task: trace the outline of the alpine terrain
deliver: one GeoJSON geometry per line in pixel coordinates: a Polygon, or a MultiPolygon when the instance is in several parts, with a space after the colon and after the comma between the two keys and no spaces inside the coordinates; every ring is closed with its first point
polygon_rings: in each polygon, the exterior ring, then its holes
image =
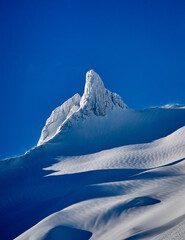
{"type": "Polygon", "coordinates": [[[46,122],[37,145],[22,156],[6,159],[0,161],[0,239],[5,240],[15,239],[20,240],[81,240],[85,239],[100,240],[131,240],[135,239],[176,240],[185,240],[185,106],[177,104],[163,106],[137,111],[128,107],[123,101],[119,95],[106,89],[103,82],[98,74],[91,69],[86,75],[86,81],[83,95],[76,94],[54,110],[46,122]]]}

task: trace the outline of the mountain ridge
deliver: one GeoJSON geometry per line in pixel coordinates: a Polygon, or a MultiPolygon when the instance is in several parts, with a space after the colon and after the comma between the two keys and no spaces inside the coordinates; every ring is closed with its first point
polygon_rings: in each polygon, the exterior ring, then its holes
{"type": "Polygon", "coordinates": [[[86,73],[86,81],[85,86],[84,93],[81,98],[78,93],[66,101],[60,106],[53,110],[50,116],[47,120],[45,125],[43,129],[39,140],[37,146],[41,145],[46,142],[53,138],[54,136],[63,131],[63,132],[67,131],[70,127],[81,119],[83,120],[89,117],[93,114],[97,116],[105,116],[110,108],[112,111],[115,107],[119,107],[123,109],[129,108],[124,103],[119,95],[110,91],[106,89],[102,80],[98,74],[93,70],[91,70],[86,73]]]}

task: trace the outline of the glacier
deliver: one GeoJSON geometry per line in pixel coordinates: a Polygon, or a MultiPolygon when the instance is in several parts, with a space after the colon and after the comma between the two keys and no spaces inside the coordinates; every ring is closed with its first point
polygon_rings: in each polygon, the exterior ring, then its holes
{"type": "Polygon", "coordinates": [[[185,209],[184,205],[185,197],[185,106],[178,104],[170,104],[160,107],[155,107],[139,111],[129,108],[123,101],[119,95],[106,89],[101,78],[94,70],[89,70],[86,75],[85,89],[83,95],[76,94],[54,110],[46,122],[37,145],[21,156],[0,160],[0,227],[1,239],[33,240],[80,239],[117,240],[126,239],[183,240],[185,236],[185,209]]]}

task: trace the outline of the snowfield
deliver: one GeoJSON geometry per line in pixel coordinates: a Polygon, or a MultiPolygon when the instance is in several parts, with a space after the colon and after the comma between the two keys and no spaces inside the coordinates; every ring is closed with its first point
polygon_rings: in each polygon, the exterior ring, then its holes
{"type": "Polygon", "coordinates": [[[43,129],[37,146],[28,151],[25,155],[0,161],[0,239],[34,240],[79,239],[117,240],[126,239],[185,240],[185,234],[185,107],[177,104],[137,111],[131,109],[122,101],[120,96],[107,90],[98,74],[92,70],[87,73],[84,95],[81,97],[77,94],[53,111],[43,129]]]}

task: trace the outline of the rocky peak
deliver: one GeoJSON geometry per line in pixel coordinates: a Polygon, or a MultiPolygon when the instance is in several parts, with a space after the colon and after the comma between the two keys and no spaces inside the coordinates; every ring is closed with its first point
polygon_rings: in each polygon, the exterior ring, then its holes
{"type": "Polygon", "coordinates": [[[118,106],[122,108],[127,108],[127,107],[123,102],[118,94],[113,93],[106,89],[102,80],[98,74],[93,70],[91,70],[87,72],[86,77],[86,81],[84,93],[81,99],[80,106],[81,109],[82,107],[87,114],[89,111],[93,111],[97,116],[102,116],[106,115],[106,112],[107,108],[113,108],[114,106],[118,106]]]}
{"type": "Polygon", "coordinates": [[[117,93],[113,93],[106,89],[103,82],[98,74],[93,70],[89,70],[86,75],[86,80],[84,92],[82,99],[79,94],[75,94],[75,95],[53,111],[51,115],[48,119],[42,131],[41,136],[39,140],[38,145],[40,145],[48,141],[61,132],[67,131],[72,125],[77,123],[77,122],[85,120],[87,116],[94,114],[97,116],[105,116],[108,110],[112,110],[116,107],[123,108],[128,108],[123,102],[121,98],[117,93]]]}

